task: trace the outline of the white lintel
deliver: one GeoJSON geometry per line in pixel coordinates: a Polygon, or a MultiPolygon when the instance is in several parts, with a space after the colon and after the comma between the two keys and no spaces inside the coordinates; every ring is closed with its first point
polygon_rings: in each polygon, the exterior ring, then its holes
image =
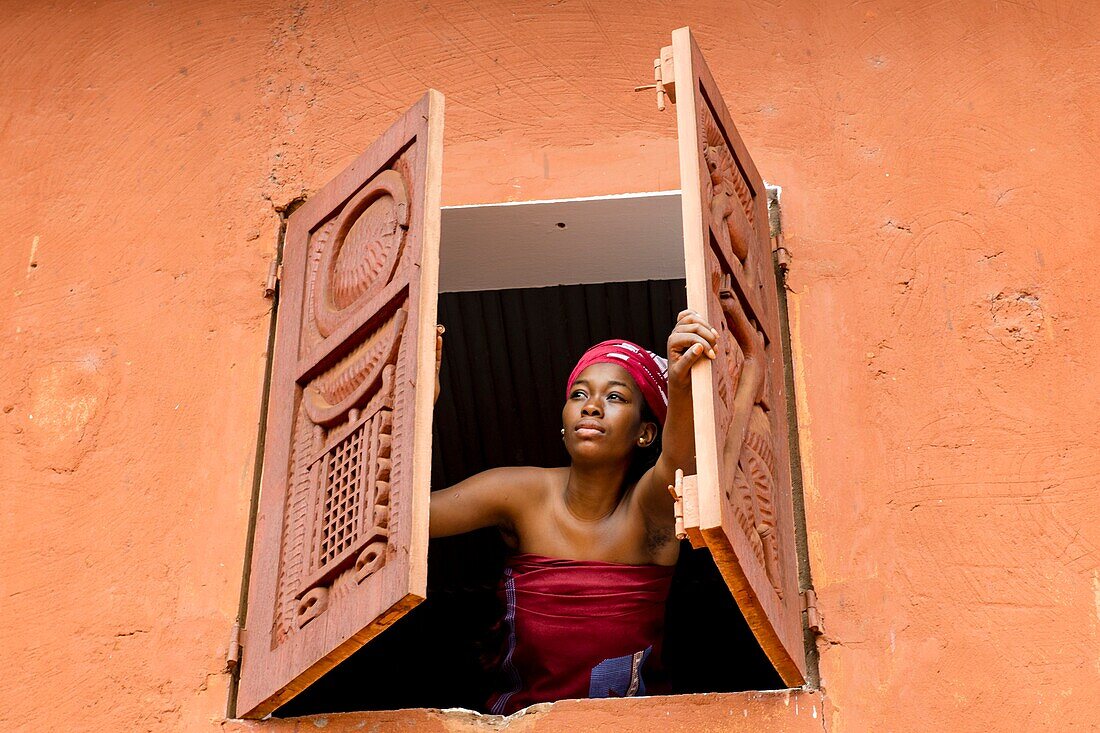
{"type": "Polygon", "coordinates": [[[685,277],[679,190],[606,196],[443,207],[441,213],[440,292],[450,292],[608,282],[622,282],[685,277]]]}

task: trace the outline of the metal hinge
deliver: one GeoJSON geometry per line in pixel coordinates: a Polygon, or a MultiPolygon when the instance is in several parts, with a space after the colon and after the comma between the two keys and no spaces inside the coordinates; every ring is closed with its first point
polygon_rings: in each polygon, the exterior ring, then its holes
{"type": "Polygon", "coordinates": [[[273,298],[275,294],[278,284],[281,279],[282,267],[277,258],[273,258],[270,264],[267,278],[265,282],[264,293],[264,298],[273,298]]]}
{"type": "Polygon", "coordinates": [[[239,624],[234,624],[232,628],[226,660],[226,671],[234,675],[239,669],[241,660],[245,630],[241,628],[239,624]]]}
{"type": "Polygon", "coordinates": [[[666,99],[672,103],[676,103],[672,45],[661,48],[660,57],[654,60],[654,83],[635,87],[635,92],[651,89],[656,89],[658,111],[664,111],[666,107],[666,99]]]}
{"type": "Polygon", "coordinates": [[[789,271],[791,260],[791,256],[788,250],[780,244],[774,251],[776,263],[783,272],[789,271]]]}
{"type": "Polygon", "coordinates": [[[776,264],[784,274],[789,270],[791,263],[791,256],[789,250],[785,247],[781,223],[780,197],[782,191],[781,187],[766,183],[770,235],[776,264]]]}
{"type": "Polygon", "coordinates": [[[701,549],[706,547],[705,540],[699,528],[698,487],[696,475],[685,475],[681,469],[676,469],[674,483],[667,487],[674,500],[675,531],[677,539],[689,539],[694,549],[701,549]]]}
{"type": "Polygon", "coordinates": [[[818,635],[823,634],[820,614],[817,607],[817,600],[815,591],[811,588],[801,592],[802,605],[802,609],[806,614],[806,625],[814,634],[818,635]]]}

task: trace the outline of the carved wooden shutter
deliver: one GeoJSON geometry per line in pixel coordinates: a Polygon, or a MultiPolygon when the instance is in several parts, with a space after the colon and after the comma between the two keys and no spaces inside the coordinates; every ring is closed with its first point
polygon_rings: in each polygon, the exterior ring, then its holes
{"type": "Polygon", "coordinates": [[[443,114],[443,96],[431,90],[345,170],[290,216],[287,231],[260,504],[251,574],[246,638],[237,708],[247,717],[262,717],[287,701],[421,601],[426,592],[431,421],[433,392],[443,114]]]}
{"type": "Polygon", "coordinates": [[[695,544],[705,543],[762,646],[787,685],[798,686],[804,683],[805,665],[794,536],[783,360],[765,186],[739,135],[699,49],[688,28],[680,28],[657,61],[658,90],[676,103],[680,164],[688,307],[706,316],[721,333],[717,360],[696,365],[692,375],[697,461],[696,485],[684,492],[685,498],[698,497],[698,506],[685,506],[683,512],[689,533],[695,544]]]}

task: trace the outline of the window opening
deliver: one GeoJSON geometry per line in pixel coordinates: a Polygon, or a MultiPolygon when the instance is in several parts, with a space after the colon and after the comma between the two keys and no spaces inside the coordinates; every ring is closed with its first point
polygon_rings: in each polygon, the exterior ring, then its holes
{"type": "MultiPolygon", "coordinates": [[[[440,399],[435,411],[433,433],[433,488],[445,488],[479,471],[502,465],[567,466],[568,458],[557,437],[565,379],[574,362],[589,344],[616,336],[633,340],[659,353],[685,301],[684,280],[581,284],[549,287],[441,293],[438,319],[447,326],[440,399]]],[[[493,529],[467,535],[432,540],[429,546],[428,600],[275,713],[279,717],[347,711],[417,707],[460,707],[482,710],[492,682],[481,660],[499,644],[492,627],[502,613],[495,594],[507,549],[493,529]]],[[[693,550],[684,542],[667,608],[665,663],[674,693],[721,692],[784,687],[737,607],[706,550],[693,550]]]]}

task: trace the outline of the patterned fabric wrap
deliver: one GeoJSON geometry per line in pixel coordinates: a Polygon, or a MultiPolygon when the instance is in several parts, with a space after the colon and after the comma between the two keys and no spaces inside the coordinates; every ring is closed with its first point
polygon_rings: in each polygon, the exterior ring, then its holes
{"type": "Polygon", "coordinates": [[[668,398],[667,360],[631,342],[623,340],[607,340],[588,349],[571,372],[566,387],[566,399],[574,382],[585,368],[595,363],[610,363],[619,365],[625,368],[639,388],[644,398],[662,425],[667,414],[668,398]]]}
{"type": "Polygon", "coordinates": [[[503,622],[506,640],[496,662],[499,686],[487,703],[489,713],[510,714],[535,703],[571,698],[631,696],[669,692],[661,664],[665,607],[675,567],[570,560],[525,553],[510,557],[498,592],[506,607],[503,622]]]}

